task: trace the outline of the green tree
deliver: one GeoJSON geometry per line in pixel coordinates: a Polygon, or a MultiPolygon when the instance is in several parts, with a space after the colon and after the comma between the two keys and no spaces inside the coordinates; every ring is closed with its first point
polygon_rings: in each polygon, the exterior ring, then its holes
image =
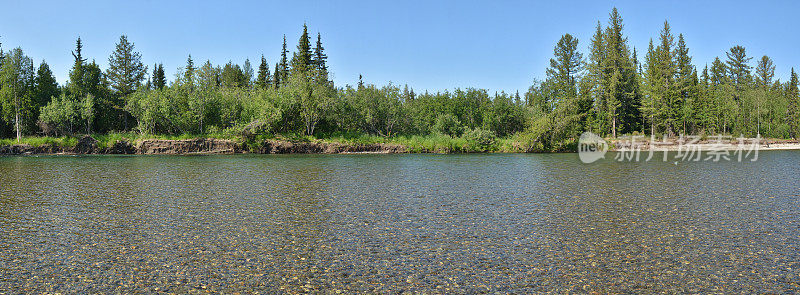
{"type": "Polygon", "coordinates": [[[771,87],[772,83],[775,73],[775,66],[771,58],[765,55],[759,61],[756,67],[756,84],[759,88],[764,89],[771,87]]]}
{"type": "Polygon", "coordinates": [[[636,70],[631,59],[631,53],[627,45],[627,38],[623,33],[622,18],[615,7],[609,17],[609,24],[604,35],[605,41],[606,55],[603,64],[603,82],[605,90],[607,118],[610,123],[612,137],[616,137],[618,130],[629,132],[635,130],[638,123],[638,106],[634,96],[634,86],[636,70]]]}
{"type": "Polygon", "coordinates": [[[279,66],[280,65],[276,63],[273,78],[273,84],[275,89],[278,89],[281,83],[281,77],[282,75],[279,66]]]}
{"type": "Polygon", "coordinates": [[[687,125],[694,124],[694,107],[696,95],[697,73],[692,63],[692,58],[689,54],[689,50],[685,43],[685,40],[682,34],[679,34],[675,55],[676,77],[675,77],[677,97],[671,105],[671,112],[675,118],[680,119],[682,127],[683,133],[687,134],[687,125]]]}
{"type": "Polygon", "coordinates": [[[127,36],[122,35],[114,51],[109,58],[109,67],[106,72],[106,76],[112,89],[116,92],[116,94],[122,97],[129,95],[138,89],[145,78],[147,67],[141,62],[141,53],[134,51],[135,45],[127,40],[127,36]]]}
{"type": "Polygon", "coordinates": [[[247,80],[247,76],[245,72],[239,65],[233,64],[230,60],[223,68],[221,72],[221,85],[224,87],[244,87],[248,84],[247,80]]]}
{"type": "Polygon", "coordinates": [[[329,77],[327,63],[327,56],[324,52],[324,48],[321,39],[321,35],[318,33],[317,39],[312,59],[312,63],[316,72],[315,71],[316,80],[319,81],[327,82],[329,77]]]}
{"type": "Polygon", "coordinates": [[[242,67],[243,77],[243,86],[246,87],[250,87],[252,84],[254,76],[254,71],[250,62],[248,57],[248,59],[246,59],[242,67]]]}
{"type": "Polygon", "coordinates": [[[197,71],[197,89],[189,93],[188,103],[190,111],[193,116],[193,120],[197,123],[197,129],[202,135],[206,130],[206,124],[210,109],[212,108],[217,90],[221,84],[221,71],[218,67],[214,67],[209,60],[197,71]]]}
{"type": "MultiPolygon", "coordinates": [[[[605,129],[607,108],[606,110],[606,88],[603,82],[605,78],[603,66],[605,62],[606,54],[605,39],[602,26],[598,20],[595,33],[592,38],[589,50],[589,55],[587,65],[587,73],[584,77],[587,93],[591,97],[593,108],[592,114],[593,116],[593,127],[597,133],[605,129]]],[[[538,93],[528,101],[535,105],[539,106],[540,109],[545,110],[544,106],[548,105],[547,96],[543,94],[542,88],[537,88],[535,92],[538,93]]]]}
{"type": "Polygon", "coordinates": [[[266,60],[262,54],[261,58],[261,62],[259,66],[258,73],[255,83],[255,86],[259,89],[267,89],[271,83],[271,77],[269,67],[266,60]]]}
{"type": "Polygon", "coordinates": [[[762,120],[765,111],[764,104],[771,102],[771,89],[773,80],[775,73],[775,66],[771,58],[765,55],[759,60],[755,69],[756,71],[755,82],[758,89],[758,93],[756,96],[756,107],[757,127],[756,125],[757,134],[761,134],[762,120]]]}
{"type": "Polygon", "coordinates": [[[291,71],[292,75],[306,75],[311,70],[312,66],[312,52],[306,23],[303,26],[303,33],[302,33],[297,46],[297,50],[294,54],[291,63],[291,71]]]}
{"type": "Polygon", "coordinates": [[[739,45],[733,47],[726,53],[728,60],[726,61],[729,79],[735,88],[736,92],[736,99],[738,99],[741,92],[750,81],[751,75],[750,70],[753,68],[748,64],[752,57],[747,57],[745,48],[739,45]]]}
{"type": "Polygon", "coordinates": [[[92,134],[92,124],[95,118],[95,100],[93,94],[87,94],[81,101],[79,106],[80,110],[80,118],[86,123],[85,128],[86,126],[86,134],[92,134]]]}
{"type": "Polygon", "coordinates": [[[34,96],[34,107],[36,111],[48,103],[53,97],[58,97],[60,92],[58,84],[53,74],[48,65],[45,61],[42,61],[38,68],[35,81],[34,96]]]}
{"type": "Polygon", "coordinates": [[[69,74],[69,81],[67,84],[67,88],[71,95],[75,97],[79,97],[84,96],[86,92],[84,80],[84,67],[86,60],[82,55],[82,47],[83,49],[82,41],[79,36],[76,42],[76,47],[75,51],[71,51],[74,58],[74,63],[72,68],[69,74]]]}
{"type": "Polygon", "coordinates": [[[800,138],[800,94],[798,88],[798,76],[792,67],[791,72],[790,79],[787,86],[786,92],[786,96],[789,102],[788,107],[787,113],[788,117],[789,129],[790,136],[795,139],[800,138]]]}
{"type": "Polygon", "coordinates": [[[195,69],[193,60],[190,54],[187,59],[187,64],[184,70],[184,77],[185,83],[186,83],[191,86],[193,84],[194,74],[195,69]]]}
{"type": "Polygon", "coordinates": [[[644,117],[646,121],[650,126],[650,134],[654,135],[657,121],[656,117],[660,108],[660,103],[661,99],[660,92],[662,82],[658,60],[658,54],[654,46],[652,39],[650,39],[647,52],[645,56],[645,61],[644,66],[641,72],[642,80],[643,96],[642,103],[640,107],[640,111],[644,117]]]}
{"type": "Polygon", "coordinates": [[[153,85],[154,89],[158,89],[159,90],[163,89],[166,85],[167,82],[166,79],[165,73],[163,68],[163,64],[156,64],[155,66],[154,64],[153,79],[153,85]]]}
{"type": "Polygon", "coordinates": [[[79,122],[80,118],[79,114],[77,111],[78,107],[73,99],[63,94],[61,96],[55,98],[42,108],[39,117],[39,125],[45,134],[58,136],[61,135],[74,134],[73,127],[79,122]]]}
{"type": "Polygon", "coordinates": [[[141,62],[141,54],[134,50],[134,44],[128,41],[127,36],[121,35],[115,50],[109,57],[109,67],[106,72],[105,78],[109,81],[110,87],[115,94],[112,103],[113,107],[117,112],[123,124],[123,130],[129,130],[128,122],[129,114],[124,111],[125,103],[126,98],[140,87],[145,77],[148,68],[141,62]]]}
{"type": "MultiPolygon", "coordinates": [[[[552,96],[547,100],[554,105],[545,107],[550,127],[562,124],[567,125],[558,132],[551,130],[545,135],[549,145],[574,137],[585,129],[586,120],[591,107],[591,98],[586,99],[586,95],[579,97],[576,81],[580,78],[579,74],[582,70],[582,55],[577,50],[578,41],[569,34],[564,34],[554,48],[554,57],[550,61],[550,66],[546,71],[548,78],[545,84],[547,89],[548,96],[552,96]]],[[[508,134],[510,130],[500,130],[497,125],[494,131],[499,131],[498,134],[508,134]]],[[[511,114],[516,113],[516,108],[507,106],[511,114]]],[[[502,101],[502,96],[500,100],[494,101],[492,105],[499,105],[502,101]]],[[[510,121],[503,124],[516,124],[510,121]]]]}
{"type": "Polygon", "coordinates": [[[5,56],[0,73],[0,85],[4,85],[0,90],[0,105],[2,105],[2,116],[6,122],[13,122],[17,140],[19,143],[24,127],[24,121],[32,112],[32,90],[34,83],[33,61],[23,53],[22,49],[18,47],[12,50],[5,56]]]}
{"type": "Polygon", "coordinates": [[[281,58],[279,63],[275,71],[275,87],[277,88],[281,86],[283,81],[288,81],[289,70],[289,66],[287,56],[288,52],[285,34],[283,37],[283,41],[281,53],[281,58]]]}
{"type": "Polygon", "coordinates": [[[582,70],[582,54],[577,51],[578,40],[569,34],[564,34],[554,48],[554,58],[550,58],[550,66],[546,71],[549,83],[554,86],[556,99],[562,99],[573,98],[577,96],[577,86],[576,82],[579,77],[578,75],[582,70]]]}
{"type": "Polygon", "coordinates": [[[328,109],[335,94],[335,90],[326,83],[316,83],[309,77],[301,75],[292,75],[289,80],[286,91],[292,96],[292,100],[298,103],[299,110],[299,114],[303,122],[304,134],[309,135],[313,135],[316,127],[321,118],[325,116],[328,109]]]}
{"type": "Polygon", "coordinates": [[[677,75],[676,54],[678,50],[674,50],[674,37],[671,33],[670,25],[666,20],[660,35],[660,44],[657,48],[657,70],[660,77],[660,85],[657,86],[659,90],[658,93],[659,107],[657,110],[658,117],[663,121],[664,129],[667,134],[673,134],[676,128],[676,123],[678,119],[679,99],[679,95],[675,79],[677,75]]]}

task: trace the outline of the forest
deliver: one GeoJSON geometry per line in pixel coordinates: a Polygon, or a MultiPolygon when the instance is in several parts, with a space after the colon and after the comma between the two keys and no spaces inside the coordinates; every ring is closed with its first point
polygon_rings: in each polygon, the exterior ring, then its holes
{"type": "Polygon", "coordinates": [[[585,45],[568,33],[556,43],[544,79],[535,79],[525,93],[490,93],[485,89],[473,88],[417,93],[410,87],[392,84],[376,85],[363,82],[361,76],[357,85],[336,85],[331,81],[321,34],[310,35],[305,24],[294,52],[289,52],[284,35],[280,56],[271,63],[263,56],[253,64],[195,62],[190,54],[173,79],[166,78],[163,64],[144,65],[132,41],[121,35],[105,69],[81,54],[84,45],[79,37],[71,54],[74,59],[67,83],[59,85],[46,62],[37,64],[19,47],[4,51],[0,45],[0,135],[4,142],[19,142],[29,138],[74,138],[80,135],[132,134],[210,137],[371,138],[376,141],[430,140],[466,145],[454,150],[475,151],[513,150],[522,151],[564,151],[574,149],[578,135],[588,130],[612,138],[628,135],[668,135],[689,134],[707,136],[722,134],[796,139],[800,130],[800,101],[797,75],[792,67],[788,82],[775,78],[775,64],[769,56],[751,57],[743,46],[734,46],[706,65],[696,66],[682,34],[673,34],[667,21],[645,51],[629,47],[621,15],[614,7],[605,23],[598,21],[594,35],[585,45]]]}

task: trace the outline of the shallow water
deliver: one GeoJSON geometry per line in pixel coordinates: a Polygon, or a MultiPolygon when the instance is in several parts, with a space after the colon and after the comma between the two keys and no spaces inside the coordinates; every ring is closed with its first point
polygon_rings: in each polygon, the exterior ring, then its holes
{"type": "Polygon", "coordinates": [[[226,292],[296,293],[341,291],[345,293],[424,292],[484,293],[592,292],[793,293],[800,289],[800,151],[770,151],[761,153],[757,162],[620,163],[609,161],[585,165],[573,154],[526,155],[508,154],[476,155],[312,155],[17,157],[0,157],[0,293],[45,292],[77,293],[226,292]]]}

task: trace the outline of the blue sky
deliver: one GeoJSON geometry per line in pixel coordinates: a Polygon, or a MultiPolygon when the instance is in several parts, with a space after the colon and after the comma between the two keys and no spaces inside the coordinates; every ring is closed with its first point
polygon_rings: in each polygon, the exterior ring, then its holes
{"type": "Polygon", "coordinates": [[[579,38],[581,51],[585,53],[598,20],[605,24],[611,8],[616,6],[622,14],[629,43],[639,50],[641,59],[649,39],[657,37],[665,19],[669,20],[675,34],[684,33],[694,64],[701,68],[735,44],[744,45],[754,62],[765,53],[775,60],[778,78],[785,80],[791,67],[800,67],[800,41],[796,33],[800,4],[792,1],[640,1],[289,1],[272,2],[252,1],[12,1],[1,2],[4,12],[0,20],[0,40],[5,50],[19,46],[38,64],[43,58],[49,63],[60,84],[65,82],[72,60],[70,53],[78,36],[84,40],[84,56],[97,61],[103,69],[120,35],[125,33],[142,54],[145,64],[163,63],[171,79],[190,53],[198,64],[209,59],[215,64],[223,64],[230,60],[240,64],[249,57],[255,68],[263,52],[272,68],[279,56],[282,35],[286,34],[290,50],[294,49],[305,21],[313,34],[320,32],[329,57],[329,65],[337,85],[354,84],[362,73],[365,81],[381,85],[390,82],[410,85],[419,92],[468,87],[524,92],[535,77],[542,78],[556,42],[563,33],[570,33],[579,38]]]}

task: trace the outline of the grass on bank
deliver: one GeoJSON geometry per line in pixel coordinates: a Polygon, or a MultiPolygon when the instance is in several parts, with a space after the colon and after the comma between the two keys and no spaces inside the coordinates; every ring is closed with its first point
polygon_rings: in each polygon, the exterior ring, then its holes
{"type": "MultiPolygon", "coordinates": [[[[142,140],[154,139],[167,140],[180,140],[202,138],[227,139],[248,145],[255,146],[268,139],[291,141],[335,143],[350,145],[395,144],[407,147],[410,152],[418,153],[423,152],[446,153],[497,152],[525,152],[523,136],[517,135],[505,138],[498,138],[490,134],[468,134],[458,137],[438,134],[422,135],[400,135],[387,137],[358,133],[345,133],[339,132],[311,136],[296,134],[264,134],[246,138],[238,134],[227,132],[222,132],[203,134],[157,135],[131,132],[124,132],[120,133],[92,134],[93,138],[98,141],[98,147],[103,148],[111,146],[118,141],[125,140],[135,144],[142,140]]],[[[57,137],[33,136],[22,137],[19,143],[14,138],[0,139],[0,146],[20,144],[25,144],[37,147],[45,144],[63,147],[74,147],[83,135],[57,137]]]]}
{"type": "MultiPolygon", "coordinates": [[[[103,148],[109,147],[118,141],[124,140],[133,143],[143,140],[151,139],[170,140],[180,140],[202,138],[227,139],[240,141],[240,137],[235,135],[219,133],[207,134],[200,135],[194,134],[168,135],[160,135],[144,134],[133,132],[125,132],[121,133],[93,134],[91,136],[98,141],[98,147],[103,148]]],[[[21,138],[19,142],[14,138],[4,138],[0,139],[0,146],[22,144],[38,147],[44,145],[49,145],[63,147],[74,147],[84,135],[75,135],[73,136],[52,137],[46,136],[25,136],[21,138]]]]}
{"type": "Polygon", "coordinates": [[[358,133],[341,133],[341,132],[311,136],[291,134],[270,135],[266,137],[259,138],[256,142],[266,139],[271,139],[308,142],[315,141],[354,145],[385,144],[394,144],[403,146],[413,153],[431,152],[436,153],[465,153],[488,152],[515,152],[538,151],[530,146],[532,141],[522,133],[508,137],[500,138],[490,134],[477,131],[468,133],[458,137],[440,134],[416,135],[399,135],[388,137],[358,133]]]}

